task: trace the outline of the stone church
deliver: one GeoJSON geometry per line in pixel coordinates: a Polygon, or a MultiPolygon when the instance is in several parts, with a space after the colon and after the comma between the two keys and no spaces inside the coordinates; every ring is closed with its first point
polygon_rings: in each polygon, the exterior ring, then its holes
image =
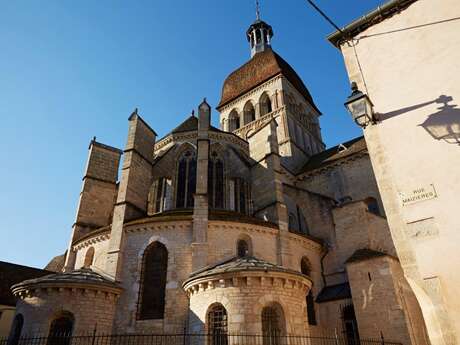
{"type": "Polygon", "coordinates": [[[47,268],[57,273],[17,283],[11,289],[18,300],[11,333],[13,337],[36,334],[81,333],[97,330],[106,333],[175,333],[311,335],[337,335],[352,339],[384,336],[405,344],[427,344],[419,305],[402,272],[389,231],[364,139],[360,137],[328,149],[324,146],[319,121],[321,113],[299,75],[271,46],[273,31],[270,25],[258,18],[245,33],[251,52],[250,59],[225,79],[218,108],[220,128],[213,127],[211,106],[204,100],[194,112],[162,139],[135,110],[129,118],[127,142],[123,151],[92,139],[70,243],[65,256],[53,259],[47,268]]]}

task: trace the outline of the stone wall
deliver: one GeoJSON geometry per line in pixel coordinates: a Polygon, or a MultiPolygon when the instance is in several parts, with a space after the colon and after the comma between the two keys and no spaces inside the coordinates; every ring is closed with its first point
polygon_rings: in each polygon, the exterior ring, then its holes
{"type": "Polygon", "coordinates": [[[414,295],[404,278],[399,262],[393,258],[386,256],[360,261],[347,264],[347,271],[350,281],[356,315],[358,322],[360,336],[364,338],[377,338],[381,332],[387,338],[406,344],[429,344],[427,337],[422,314],[414,295]]]}
{"type": "Polygon", "coordinates": [[[70,289],[57,289],[51,288],[47,290],[36,290],[34,294],[22,297],[17,304],[16,313],[21,313],[24,317],[23,335],[47,335],[52,321],[63,312],[68,312],[72,313],[75,319],[73,331],[73,335],[83,334],[95,329],[99,332],[104,333],[111,333],[115,311],[117,297],[112,293],[99,292],[94,290],[76,288],[70,289]]]}
{"type": "Polygon", "coordinates": [[[262,334],[262,309],[267,306],[274,306],[279,313],[281,322],[282,334],[304,335],[308,329],[305,299],[309,286],[288,280],[289,276],[279,274],[251,272],[248,276],[244,272],[233,274],[230,279],[221,278],[211,284],[202,283],[197,290],[190,288],[188,292],[190,296],[190,332],[207,332],[207,313],[210,307],[217,303],[222,305],[226,310],[228,317],[228,332],[240,334],[262,334]]]}
{"type": "Polygon", "coordinates": [[[187,319],[188,299],[180,284],[188,277],[192,270],[191,244],[192,240],[191,220],[187,221],[178,221],[164,223],[166,222],[149,223],[138,225],[128,225],[125,229],[126,233],[121,282],[125,290],[120,298],[115,325],[117,329],[127,332],[182,332],[187,319]],[[164,319],[154,320],[137,320],[137,309],[139,300],[140,278],[142,267],[142,257],[147,246],[154,241],[158,241],[165,245],[168,251],[168,263],[166,293],[165,315],[164,319]]]}
{"type": "Polygon", "coordinates": [[[375,198],[378,202],[380,214],[384,215],[384,211],[379,192],[373,171],[369,156],[366,154],[354,158],[354,159],[335,164],[330,164],[329,166],[313,171],[307,175],[297,184],[300,186],[309,190],[329,197],[338,201],[345,197],[349,197],[354,201],[363,200],[370,197],[375,198]]]}
{"type": "Polygon", "coordinates": [[[452,270],[452,262],[460,263],[458,220],[458,196],[460,192],[460,182],[457,167],[460,163],[460,156],[458,150],[460,84],[457,77],[460,73],[460,35],[460,20],[451,20],[460,17],[460,6],[458,0],[418,0],[403,10],[376,23],[352,38],[360,44],[350,45],[344,42],[341,47],[350,81],[356,82],[360,90],[368,94],[374,106],[374,112],[379,114],[379,125],[368,126],[364,132],[369,152],[391,231],[405,274],[409,278],[424,312],[431,344],[458,344],[460,340],[460,301],[457,290],[460,283],[460,269],[452,270]],[[435,191],[435,197],[422,201],[403,205],[402,200],[420,190],[435,191]]]}
{"type": "Polygon", "coordinates": [[[10,306],[2,305],[0,303],[0,338],[4,337],[8,337],[14,317],[15,313],[15,308],[10,306]]]}
{"type": "Polygon", "coordinates": [[[364,202],[352,202],[339,207],[334,208],[333,211],[336,235],[334,246],[338,260],[337,264],[343,268],[346,260],[358,249],[367,248],[386,253],[395,257],[396,254],[387,223],[385,219],[368,211],[367,206],[364,202]]]}
{"type": "MultiPolygon", "coordinates": [[[[182,332],[188,317],[188,299],[181,285],[189,276],[192,271],[192,254],[190,245],[192,241],[191,220],[159,221],[153,219],[145,221],[136,221],[129,223],[125,226],[125,242],[121,280],[124,290],[119,298],[115,322],[116,329],[126,332],[182,332]],[[168,262],[165,315],[164,319],[158,320],[137,320],[138,305],[142,257],[146,248],[152,241],[158,241],[164,244],[168,251],[168,262]]],[[[277,263],[277,229],[256,224],[224,221],[210,221],[208,233],[209,252],[208,257],[208,264],[214,264],[219,261],[235,256],[237,239],[251,240],[252,255],[272,263],[277,263]]],[[[311,265],[313,280],[319,280],[321,269],[319,259],[321,244],[299,235],[289,234],[290,261],[286,263],[286,267],[300,272],[300,262],[303,257],[307,257],[311,265]]],[[[75,249],[77,254],[76,268],[83,264],[86,252],[92,245],[95,249],[95,262],[92,268],[97,270],[103,268],[103,261],[99,261],[98,256],[103,257],[108,245],[107,234],[104,240],[95,241],[98,237],[90,238],[76,245],[75,249]]]]}
{"type": "Polygon", "coordinates": [[[86,254],[90,248],[94,248],[94,258],[91,267],[94,270],[104,270],[110,235],[109,235],[108,231],[98,235],[91,237],[86,240],[79,243],[75,244],[74,249],[76,256],[75,265],[75,269],[78,269],[84,266],[86,254]]]}

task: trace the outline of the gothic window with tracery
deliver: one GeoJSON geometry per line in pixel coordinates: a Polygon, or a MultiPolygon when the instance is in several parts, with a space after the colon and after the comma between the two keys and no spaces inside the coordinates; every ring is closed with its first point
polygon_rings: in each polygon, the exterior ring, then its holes
{"type": "Polygon", "coordinates": [[[138,319],[144,320],[149,319],[163,319],[165,306],[165,294],[167,275],[168,252],[165,246],[159,242],[154,242],[148,246],[144,253],[141,275],[140,301],[139,306],[138,319]]]}
{"type": "Polygon", "coordinates": [[[227,338],[228,330],[227,313],[225,308],[220,304],[217,303],[211,306],[207,314],[208,328],[208,333],[210,337],[209,345],[228,345],[228,336],[227,338]]]}
{"type": "Polygon", "coordinates": [[[177,176],[177,180],[176,205],[177,208],[189,208],[193,207],[194,203],[193,195],[194,195],[196,188],[196,157],[195,152],[191,150],[187,150],[182,156],[179,160],[177,176]]]}
{"type": "Polygon", "coordinates": [[[234,211],[246,214],[248,210],[249,197],[250,193],[249,191],[249,187],[245,180],[241,178],[234,178],[229,180],[229,192],[230,196],[229,201],[229,208],[234,211]]]}
{"type": "Polygon", "coordinates": [[[165,177],[161,177],[153,182],[150,192],[149,199],[149,213],[157,213],[166,211],[171,209],[171,189],[172,183],[171,179],[165,177]]]}
{"type": "Polygon", "coordinates": [[[224,167],[222,159],[219,158],[216,152],[213,152],[209,160],[208,167],[208,203],[211,208],[220,209],[224,209],[224,167]]]}

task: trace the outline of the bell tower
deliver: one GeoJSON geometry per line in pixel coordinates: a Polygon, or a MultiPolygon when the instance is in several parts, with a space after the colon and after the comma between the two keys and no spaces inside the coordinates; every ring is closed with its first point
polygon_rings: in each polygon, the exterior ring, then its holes
{"type": "MultiPolygon", "coordinates": [[[[293,68],[279,55],[272,49],[271,40],[274,34],[271,26],[260,19],[259,4],[256,0],[256,19],[249,27],[246,33],[246,37],[250,45],[251,57],[248,61],[228,75],[224,82],[220,101],[216,109],[220,112],[221,129],[235,134],[248,141],[254,140],[253,135],[260,135],[262,129],[275,119],[278,144],[278,149],[282,165],[294,173],[303,167],[310,157],[324,150],[318,118],[321,114],[305,84],[293,68]]],[[[255,144],[254,149],[259,148],[255,144]]]]}
{"type": "Polygon", "coordinates": [[[262,52],[268,49],[271,49],[271,39],[273,35],[272,27],[260,19],[260,14],[259,3],[260,2],[256,1],[256,20],[248,29],[246,34],[251,50],[251,58],[257,53],[262,52]]]}

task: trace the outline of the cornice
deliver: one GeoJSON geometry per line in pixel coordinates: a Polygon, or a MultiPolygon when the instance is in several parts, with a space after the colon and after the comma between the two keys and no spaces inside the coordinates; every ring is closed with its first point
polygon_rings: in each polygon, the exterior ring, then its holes
{"type": "MultiPolygon", "coordinates": [[[[88,236],[83,239],[81,239],[75,243],[73,245],[72,249],[75,251],[80,250],[86,247],[88,247],[101,242],[108,241],[110,238],[110,229],[106,229],[106,230],[97,233],[92,235],[93,236],[88,236]]],[[[90,235],[92,234],[87,234],[90,235]]]]}
{"type": "Polygon", "coordinates": [[[99,284],[79,282],[58,282],[54,283],[38,283],[23,285],[17,287],[13,287],[12,291],[14,296],[23,299],[38,296],[57,294],[61,294],[66,292],[72,294],[73,297],[78,297],[78,295],[83,295],[91,293],[95,294],[99,297],[109,299],[115,299],[120,295],[123,290],[121,287],[110,286],[99,284]]]}
{"type": "MultiPolygon", "coordinates": [[[[240,147],[243,151],[248,152],[249,150],[249,144],[243,139],[239,137],[233,133],[220,131],[222,132],[209,131],[208,133],[209,139],[217,141],[222,141],[222,140],[240,147]]],[[[179,141],[196,140],[198,139],[198,135],[197,131],[189,131],[175,134],[171,134],[155,144],[154,151],[156,152],[160,150],[169,144],[174,143],[179,141]]]]}
{"type": "Polygon", "coordinates": [[[226,104],[219,108],[218,106],[217,110],[221,113],[224,112],[229,109],[233,108],[236,104],[249,98],[255,94],[263,90],[268,86],[272,84],[281,79],[287,79],[281,74],[279,74],[264,82],[258,86],[243,94],[226,104]]]}
{"type": "Polygon", "coordinates": [[[247,290],[252,287],[257,288],[263,287],[269,290],[276,288],[298,290],[300,294],[305,295],[312,285],[312,281],[301,273],[297,274],[290,272],[285,272],[261,270],[259,271],[246,271],[228,272],[195,279],[191,278],[187,280],[183,283],[183,287],[189,297],[203,292],[220,288],[243,287],[247,290]]]}

